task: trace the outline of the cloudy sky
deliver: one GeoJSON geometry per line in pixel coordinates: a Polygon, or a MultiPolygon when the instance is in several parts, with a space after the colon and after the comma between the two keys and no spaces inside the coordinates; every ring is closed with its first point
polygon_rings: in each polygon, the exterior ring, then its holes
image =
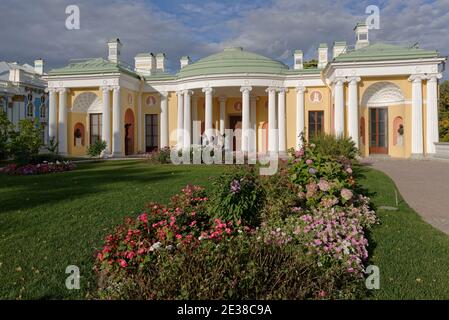
{"type": "Polygon", "coordinates": [[[422,48],[438,49],[444,55],[449,55],[449,0],[259,0],[136,0],[132,1],[116,0],[0,0],[0,60],[32,63],[34,59],[40,57],[46,59],[46,70],[65,65],[69,59],[107,56],[106,40],[113,37],[119,37],[124,45],[122,52],[123,59],[132,65],[135,54],[142,52],[163,52],[167,54],[169,69],[175,71],[179,65],[179,57],[189,55],[195,60],[228,46],[237,45],[249,50],[292,64],[292,52],[296,49],[303,49],[307,59],[314,58],[319,43],[345,40],[354,43],[353,28],[356,22],[366,20],[365,8],[369,5],[377,5],[380,9],[380,30],[371,30],[371,40],[405,44],[419,43],[422,48]],[[77,5],[80,10],[80,30],[66,30],[65,23],[67,16],[65,10],[68,5],[77,5]]]}

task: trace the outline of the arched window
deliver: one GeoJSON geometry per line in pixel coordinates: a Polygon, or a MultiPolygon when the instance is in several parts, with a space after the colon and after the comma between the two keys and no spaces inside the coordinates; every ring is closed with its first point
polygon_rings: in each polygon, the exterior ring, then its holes
{"type": "Polygon", "coordinates": [[[403,146],[404,140],[403,141],[404,130],[403,121],[402,117],[399,116],[395,118],[393,122],[393,145],[398,146],[403,146]]]}
{"type": "Polygon", "coordinates": [[[29,118],[34,118],[34,105],[32,99],[33,101],[33,95],[31,92],[27,94],[27,101],[26,112],[26,116],[29,118]]]}
{"type": "Polygon", "coordinates": [[[40,118],[42,119],[46,119],[47,115],[46,102],[46,96],[44,95],[42,95],[40,101],[41,101],[39,113],[40,113],[40,118]]]}

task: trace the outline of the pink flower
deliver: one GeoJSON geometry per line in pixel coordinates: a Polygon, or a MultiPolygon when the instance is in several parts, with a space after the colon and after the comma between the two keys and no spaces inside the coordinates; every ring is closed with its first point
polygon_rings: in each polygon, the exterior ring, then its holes
{"type": "Polygon", "coordinates": [[[127,263],[125,260],[121,259],[118,260],[120,261],[118,261],[121,267],[126,268],[128,264],[127,263]]]}
{"type": "Polygon", "coordinates": [[[318,184],[319,189],[324,192],[329,191],[330,187],[329,183],[326,180],[322,179],[321,179],[318,184]]]}
{"type": "Polygon", "coordinates": [[[348,200],[350,200],[353,196],[353,194],[351,190],[344,188],[343,188],[340,193],[343,199],[348,200]]]}
{"type": "Polygon", "coordinates": [[[148,217],[147,213],[144,213],[140,215],[139,218],[140,221],[146,223],[148,222],[148,217]]]}
{"type": "Polygon", "coordinates": [[[354,171],[350,168],[347,168],[346,171],[348,174],[352,174],[353,172],[354,171]]]}
{"type": "Polygon", "coordinates": [[[189,226],[192,227],[196,225],[196,221],[192,221],[189,226]]]}
{"type": "Polygon", "coordinates": [[[307,165],[309,165],[313,164],[313,160],[309,159],[307,159],[306,162],[307,165]]]}
{"type": "Polygon", "coordinates": [[[326,296],[326,292],[323,290],[322,289],[319,293],[319,297],[325,297],[326,296]]]}
{"type": "Polygon", "coordinates": [[[182,235],[181,234],[177,234],[176,237],[178,239],[182,239],[182,235]]]}

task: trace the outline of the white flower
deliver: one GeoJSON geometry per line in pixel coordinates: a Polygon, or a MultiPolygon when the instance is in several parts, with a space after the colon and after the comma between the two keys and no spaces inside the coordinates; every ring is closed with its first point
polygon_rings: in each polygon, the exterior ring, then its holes
{"type": "Polygon", "coordinates": [[[158,250],[162,245],[160,242],[158,242],[154,243],[150,248],[150,251],[158,250]]]}

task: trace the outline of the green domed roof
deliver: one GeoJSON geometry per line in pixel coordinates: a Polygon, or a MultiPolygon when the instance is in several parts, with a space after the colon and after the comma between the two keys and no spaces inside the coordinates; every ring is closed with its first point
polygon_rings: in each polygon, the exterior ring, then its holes
{"type": "Polygon", "coordinates": [[[288,70],[288,66],[278,61],[270,59],[261,55],[245,51],[239,47],[225,48],[224,51],[206,57],[181,69],[177,76],[180,78],[206,75],[221,74],[248,73],[275,74],[282,74],[288,70]]]}

